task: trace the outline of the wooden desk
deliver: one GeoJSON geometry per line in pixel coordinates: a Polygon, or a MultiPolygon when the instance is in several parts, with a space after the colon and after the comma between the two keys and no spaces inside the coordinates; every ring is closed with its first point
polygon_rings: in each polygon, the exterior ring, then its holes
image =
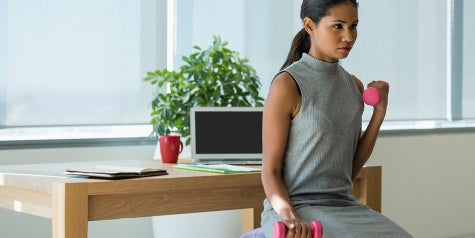
{"type": "MultiPolygon", "coordinates": [[[[88,221],[151,216],[227,210],[243,209],[243,233],[259,226],[264,196],[259,173],[225,175],[220,174],[173,169],[171,165],[163,164],[158,161],[117,161],[113,162],[94,162],[0,166],[0,207],[16,211],[52,219],[53,238],[87,238],[88,221]],[[170,175],[164,176],[119,180],[101,180],[95,179],[73,178],[62,175],[63,171],[68,168],[86,168],[93,165],[111,165],[132,166],[162,168],[167,169],[170,175]]],[[[367,182],[374,179],[378,180],[378,170],[380,186],[381,167],[376,167],[364,168],[355,182],[354,194],[368,204],[373,203],[380,208],[380,189],[371,189],[379,183],[367,182]],[[376,192],[376,196],[372,196],[368,191],[376,192]],[[379,190],[379,202],[370,202],[377,199],[379,190]],[[369,180],[365,177],[370,175],[369,180]]]]}

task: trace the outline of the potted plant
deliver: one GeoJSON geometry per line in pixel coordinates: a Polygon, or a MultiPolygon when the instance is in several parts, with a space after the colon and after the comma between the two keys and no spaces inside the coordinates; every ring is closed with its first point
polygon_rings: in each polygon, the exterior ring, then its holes
{"type": "Polygon", "coordinates": [[[227,41],[221,41],[219,36],[215,36],[212,45],[203,51],[199,46],[194,46],[195,51],[188,57],[183,57],[184,64],[177,71],[159,70],[152,72],[148,72],[144,80],[156,87],[157,91],[168,85],[169,93],[156,92],[151,104],[151,124],[153,128],[152,136],[157,137],[173,134],[179,135],[186,140],[185,144],[190,145],[190,109],[194,106],[219,106],[223,107],[232,106],[263,106],[264,99],[258,95],[261,84],[254,68],[248,63],[248,59],[239,57],[239,53],[227,48],[227,41]]]}

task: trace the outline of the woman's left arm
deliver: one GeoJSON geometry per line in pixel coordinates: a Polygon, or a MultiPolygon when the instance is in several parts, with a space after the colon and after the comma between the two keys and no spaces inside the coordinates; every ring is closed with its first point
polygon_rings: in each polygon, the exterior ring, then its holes
{"type": "MultiPolygon", "coordinates": [[[[389,85],[387,82],[381,81],[373,81],[367,85],[371,87],[378,89],[380,93],[381,97],[379,104],[374,105],[373,112],[371,119],[364,133],[360,138],[358,142],[357,148],[354,156],[352,168],[352,178],[355,178],[363,166],[369,158],[374,148],[380,128],[385,118],[388,101],[389,85]]],[[[355,76],[354,79],[360,87],[360,90],[362,90],[362,84],[355,76]]]]}

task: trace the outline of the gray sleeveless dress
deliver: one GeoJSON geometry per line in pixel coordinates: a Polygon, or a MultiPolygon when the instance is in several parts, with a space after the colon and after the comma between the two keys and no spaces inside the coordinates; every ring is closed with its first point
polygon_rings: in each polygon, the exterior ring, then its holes
{"type": "MultiPolygon", "coordinates": [[[[348,193],[352,186],[352,162],[360,134],[363,105],[361,93],[349,74],[337,63],[323,62],[304,53],[301,59],[283,70],[291,75],[301,89],[302,103],[299,113],[291,122],[288,141],[283,160],[283,179],[289,193],[291,201],[300,218],[308,222],[319,219],[323,225],[325,238],[334,237],[411,237],[408,233],[389,219],[365,206],[360,204],[348,193]]],[[[275,222],[283,219],[272,209],[269,202],[265,198],[261,224],[267,238],[272,238],[272,228],[275,222]]]]}

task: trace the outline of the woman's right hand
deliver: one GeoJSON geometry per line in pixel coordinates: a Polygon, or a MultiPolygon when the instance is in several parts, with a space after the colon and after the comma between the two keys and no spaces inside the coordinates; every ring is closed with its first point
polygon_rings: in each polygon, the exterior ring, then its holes
{"type": "Polygon", "coordinates": [[[284,220],[284,224],[286,225],[287,229],[287,231],[286,238],[312,238],[311,225],[304,222],[299,219],[287,219],[289,220],[284,220]]]}

